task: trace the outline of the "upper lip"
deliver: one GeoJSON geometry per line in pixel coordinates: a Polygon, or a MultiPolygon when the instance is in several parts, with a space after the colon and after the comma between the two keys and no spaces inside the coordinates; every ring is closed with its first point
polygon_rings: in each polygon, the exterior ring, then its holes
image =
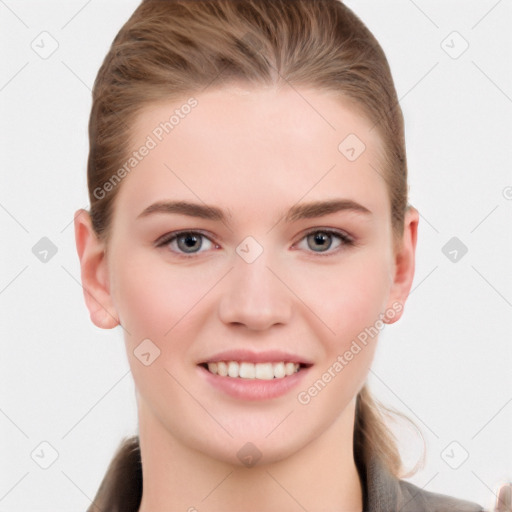
{"type": "Polygon", "coordinates": [[[250,362],[254,364],[259,363],[265,363],[270,362],[274,363],[281,362],[290,362],[297,363],[308,366],[312,365],[312,362],[303,357],[293,353],[280,350],[273,350],[261,352],[256,352],[243,349],[235,349],[231,350],[225,351],[216,354],[199,363],[200,364],[224,361],[237,361],[250,362]]]}

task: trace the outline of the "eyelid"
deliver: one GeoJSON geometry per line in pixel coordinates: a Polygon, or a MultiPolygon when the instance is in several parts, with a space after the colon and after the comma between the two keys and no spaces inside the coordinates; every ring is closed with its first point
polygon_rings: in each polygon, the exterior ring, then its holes
{"type": "Polygon", "coordinates": [[[321,257],[335,256],[346,249],[357,245],[355,238],[343,230],[333,228],[313,227],[302,233],[300,237],[296,243],[294,243],[294,247],[309,236],[315,233],[323,233],[337,237],[341,240],[340,246],[334,250],[320,251],[307,251],[305,252],[314,257],[322,256],[321,257]]]}
{"type": "Polygon", "coordinates": [[[188,234],[197,234],[209,239],[213,244],[212,235],[204,231],[196,229],[182,229],[180,230],[174,231],[166,233],[157,238],[153,243],[156,247],[164,245],[168,243],[181,235],[188,234]]]}
{"type": "MultiPolygon", "coordinates": [[[[193,229],[184,229],[180,230],[167,233],[159,237],[153,244],[157,248],[163,248],[181,236],[187,234],[199,235],[209,240],[211,244],[216,247],[220,246],[212,238],[212,236],[201,230],[193,229]]],[[[195,253],[187,253],[175,251],[170,251],[178,257],[186,258],[190,258],[207,251],[202,251],[195,253]]]]}
{"type": "Polygon", "coordinates": [[[355,238],[345,231],[337,228],[321,227],[315,227],[313,228],[309,228],[303,232],[300,236],[299,241],[311,234],[319,232],[326,233],[338,236],[343,239],[349,240],[355,242],[355,238]]]}

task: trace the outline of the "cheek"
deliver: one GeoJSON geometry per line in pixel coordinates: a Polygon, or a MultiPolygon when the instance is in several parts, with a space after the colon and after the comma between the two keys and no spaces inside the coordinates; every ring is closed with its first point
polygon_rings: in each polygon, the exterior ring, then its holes
{"type": "Polygon", "coordinates": [[[171,313],[174,309],[176,297],[166,292],[166,288],[162,284],[162,275],[156,268],[141,264],[137,264],[137,260],[131,259],[129,264],[121,263],[116,266],[115,273],[115,286],[113,292],[114,299],[121,323],[126,329],[130,338],[135,342],[140,338],[160,339],[171,326],[172,318],[171,313]]]}
{"type": "Polygon", "coordinates": [[[115,266],[112,292],[115,299],[116,308],[125,331],[124,335],[125,345],[133,375],[140,389],[156,385],[159,378],[168,381],[169,377],[165,370],[177,375],[188,370],[183,367],[183,362],[191,360],[195,340],[199,338],[201,330],[205,324],[205,315],[212,313],[204,298],[219,278],[214,271],[209,276],[203,272],[176,266],[160,261],[142,252],[132,254],[129,261],[121,261],[115,266]],[[149,352],[158,356],[146,367],[137,356],[149,352]]]}
{"type": "Polygon", "coordinates": [[[200,280],[200,275],[157,261],[142,254],[138,257],[132,254],[129,262],[121,262],[116,265],[114,271],[114,283],[113,294],[115,303],[121,322],[126,328],[132,338],[139,337],[165,341],[170,337],[174,328],[199,301],[201,297],[205,292],[205,279],[200,280]]]}
{"type": "Polygon", "coordinates": [[[181,394],[179,388],[172,378],[177,369],[182,370],[181,366],[190,347],[190,338],[195,336],[195,327],[193,306],[197,303],[204,292],[205,283],[200,284],[191,279],[188,273],[174,269],[170,265],[157,264],[145,255],[133,253],[128,261],[120,261],[114,267],[112,292],[121,322],[125,329],[124,340],[131,371],[138,390],[149,402],[161,400],[168,404],[181,394]],[[144,354],[150,354],[144,360],[144,354]]]}
{"type": "Polygon", "coordinates": [[[381,320],[389,290],[389,281],[387,277],[385,261],[381,258],[369,258],[365,261],[362,259],[355,264],[347,265],[337,273],[330,272],[330,280],[324,279],[323,294],[319,285],[310,287],[311,310],[320,312],[322,324],[329,326],[322,338],[325,354],[318,367],[298,393],[296,397],[307,418],[322,417],[328,422],[335,422],[341,412],[358,392],[366,380],[375,352],[379,334],[384,324],[381,320]]]}
{"type": "Polygon", "coordinates": [[[333,348],[340,350],[355,337],[366,328],[372,326],[382,317],[390,290],[387,266],[385,259],[374,254],[360,255],[352,259],[348,258],[337,266],[326,266],[322,268],[310,269],[303,274],[308,276],[306,280],[301,280],[297,288],[297,294],[318,318],[326,328],[325,332],[328,338],[332,340],[333,348]]]}

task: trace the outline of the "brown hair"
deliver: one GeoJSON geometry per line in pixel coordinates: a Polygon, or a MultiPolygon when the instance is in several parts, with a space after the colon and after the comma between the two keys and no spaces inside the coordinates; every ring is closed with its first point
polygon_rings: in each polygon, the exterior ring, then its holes
{"type": "MultiPolygon", "coordinates": [[[[402,240],[407,202],[407,172],[403,117],[386,57],[379,43],[359,18],[339,0],[144,0],[117,34],[96,78],[89,126],[90,148],[88,163],[88,183],[92,224],[98,236],[108,242],[114,200],[119,189],[112,180],[123,176],[119,169],[129,158],[131,147],[131,127],[141,109],[155,102],[183,99],[206,88],[236,81],[255,85],[287,84],[332,91],[372,122],[382,142],[383,151],[378,171],[386,181],[390,199],[394,249],[402,240]]],[[[363,442],[364,457],[377,456],[393,474],[398,475],[401,469],[400,455],[393,436],[386,426],[378,407],[365,385],[358,394],[355,429],[363,442]]]]}

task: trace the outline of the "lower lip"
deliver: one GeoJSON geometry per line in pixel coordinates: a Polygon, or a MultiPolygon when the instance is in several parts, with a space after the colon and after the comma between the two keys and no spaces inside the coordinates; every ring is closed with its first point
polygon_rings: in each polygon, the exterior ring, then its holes
{"type": "Polygon", "coordinates": [[[221,376],[213,373],[201,366],[198,366],[200,373],[206,381],[214,387],[235,398],[243,400],[266,400],[279,397],[286,394],[300,382],[308,371],[310,367],[301,369],[293,374],[282,378],[275,378],[271,380],[235,378],[221,376]]]}

